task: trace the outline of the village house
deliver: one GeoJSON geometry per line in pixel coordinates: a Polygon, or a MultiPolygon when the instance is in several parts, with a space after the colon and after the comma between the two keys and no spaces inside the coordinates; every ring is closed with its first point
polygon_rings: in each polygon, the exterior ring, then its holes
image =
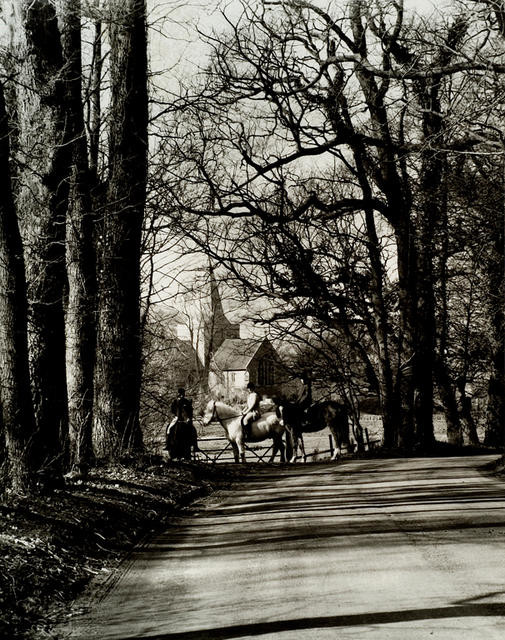
{"type": "Polygon", "coordinates": [[[242,399],[247,385],[250,381],[255,384],[260,395],[271,396],[279,393],[286,376],[285,369],[276,350],[267,338],[260,340],[252,338],[244,339],[225,339],[213,356],[209,373],[209,389],[217,395],[222,395],[230,399],[242,399]]]}

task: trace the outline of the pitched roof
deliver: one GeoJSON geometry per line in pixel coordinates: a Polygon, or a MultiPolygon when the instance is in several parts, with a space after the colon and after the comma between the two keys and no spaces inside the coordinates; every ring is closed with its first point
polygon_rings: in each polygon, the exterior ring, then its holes
{"type": "Polygon", "coordinates": [[[252,338],[246,339],[226,339],[221,345],[214,355],[214,361],[217,367],[222,371],[229,371],[246,370],[249,364],[263,343],[264,339],[260,340],[252,338]]]}

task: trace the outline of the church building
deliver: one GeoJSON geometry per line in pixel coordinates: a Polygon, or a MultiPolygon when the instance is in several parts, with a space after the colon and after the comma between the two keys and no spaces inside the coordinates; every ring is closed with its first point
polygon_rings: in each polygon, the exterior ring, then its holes
{"type": "Polygon", "coordinates": [[[192,331],[188,333],[187,327],[180,327],[178,333],[180,337],[186,337],[188,344],[192,344],[196,356],[201,365],[202,376],[201,385],[204,392],[208,391],[217,396],[229,401],[244,399],[248,382],[254,382],[262,395],[272,395],[279,392],[281,386],[287,375],[278,353],[267,338],[241,337],[241,324],[230,321],[225,313],[218,285],[213,270],[209,268],[207,292],[200,301],[199,318],[193,320],[192,331]]]}

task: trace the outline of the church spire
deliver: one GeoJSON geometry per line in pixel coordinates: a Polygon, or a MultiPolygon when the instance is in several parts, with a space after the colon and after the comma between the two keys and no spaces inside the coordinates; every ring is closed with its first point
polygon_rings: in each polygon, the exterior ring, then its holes
{"type": "Polygon", "coordinates": [[[221,298],[216,278],[215,279],[214,268],[209,258],[209,265],[208,269],[209,273],[210,295],[211,312],[212,316],[216,317],[216,315],[224,317],[225,316],[221,298]]]}
{"type": "Polygon", "coordinates": [[[209,279],[210,308],[207,316],[204,320],[204,367],[208,370],[212,356],[227,338],[240,338],[240,325],[231,323],[228,319],[225,314],[219,289],[215,274],[215,269],[209,259],[209,265],[208,269],[209,279]]]}

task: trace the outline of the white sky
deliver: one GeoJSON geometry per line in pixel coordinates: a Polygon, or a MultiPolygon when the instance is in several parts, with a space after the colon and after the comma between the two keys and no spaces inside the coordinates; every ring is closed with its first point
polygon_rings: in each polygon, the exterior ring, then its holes
{"type": "MultiPolygon", "coordinates": [[[[179,79],[183,81],[205,66],[209,51],[198,31],[209,34],[227,27],[223,12],[231,19],[240,16],[242,4],[240,0],[196,0],[187,2],[176,0],[147,0],[149,20],[151,27],[150,33],[151,67],[153,72],[163,73],[162,83],[174,88],[174,80],[179,79]]],[[[456,5],[454,0],[405,0],[405,9],[428,15],[456,5]]],[[[314,0],[314,4],[326,7],[345,7],[347,0],[314,0]]]]}

